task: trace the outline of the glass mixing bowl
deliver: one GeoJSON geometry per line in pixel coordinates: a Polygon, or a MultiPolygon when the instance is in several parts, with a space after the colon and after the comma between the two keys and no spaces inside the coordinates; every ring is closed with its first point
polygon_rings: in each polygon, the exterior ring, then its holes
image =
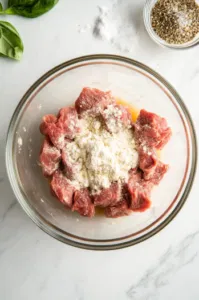
{"type": "MultiPolygon", "coordinates": [[[[154,6],[159,0],[146,0],[145,6],[144,7],[143,16],[145,27],[150,37],[158,44],[164,47],[166,47],[174,49],[185,49],[195,46],[199,43],[199,34],[198,34],[190,41],[186,43],[182,44],[170,44],[166,42],[166,41],[159,37],[153,29],[151,23],[151,12],[154,6]]],[[[199,4],[199,0],[196,0],[196,3],[199,4]]]]}
{"type": "Polygon", "coordinates": [[[111,55],[92,55],[73,59],[58,66],[48,72],[32,85],[21,100],[15,111],[11,121],[8,133],[6,149],[6,160],[8,175],[14,192],[20,204],[33,221],[43,230],[60,241],[78,247],[97,250],[106,250],[122,248],[136,244],[152,236],[166,226],[177,214],[185,202],[190,191],[194,177],[196,165],[196,140],[193,125],[189,114],[180,97],[167,81],[154,71],[146,66],[136,61],[123,57],[111,55]],[[82,217],[65,209],[59,201],[51,195],[48,181],[43,176],[38,161],[41,144],[43,138],[39,131],[39,126],[43,115],[57,113],[60,108],[73,104],[84,86],[107,90],[111,90],[114,95],[125,100],[138,109],[144,108],[166,118],[173,131],[173,136],[162,152],[161,157],[162,161],[169,164],[170,168],[159,186],[155,187],[152,193],[152,207],[144,213],[134,213],[130,216],[116,219],[109,219],[100,214],[91,219],[82,217]]]}

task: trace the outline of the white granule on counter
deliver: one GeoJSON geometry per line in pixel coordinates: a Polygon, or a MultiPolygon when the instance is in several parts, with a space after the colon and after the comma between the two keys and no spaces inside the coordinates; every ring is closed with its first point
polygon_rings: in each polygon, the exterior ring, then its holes
{"type": "Polygon", "coordinates": [[[95,118],[87,117],[82,120],[82,128],[81,133],[78,134],[73,142],[67,144],[64,150],[67,154],[67,159],[75,168],[74,176],[72,182],[78,188],[90,187],[92,193],[97,193],[103,188],[107,188],[115,181],[122,181],[126,182],[128,179],[128,173],[130,169],[136,167],[138,163],[138,153],[136,148],[132,129],[123,127],[116,133],[110,133],[104,128],[103,123],[95,118]]]}
{"type": "Polygon", "coordinates": [[[126,52],[131,52],[136,51],[136,46],[138,45],[139,39],[138,29],[140,28],[139,21],[140,23],[140,14],[135,9],[134,5],[133,0],[110,0],[107,4],[107,6],[98,6],[99,13],[95,20],[93,25],[88,24],[80,26],[82,25],[78,24],[77,27],[79,33],[84,33],[89,31],[97,38],[107,41],[116,48],[121,51],[126,52]]]}
{"type": "Polygon", "coordinates": [[[78,24],[78,31],[79,33],[83,33],[90,29],[91,29],[91,25],[89,24],[87,24],[84,26],[82,28],[80,24],[78,24]]]}
{"type": "Polygon", "coordinates": [[[135,48],[138,43],[138,35],[136,27],[137,20],[134,19],[136,15],[133,8],[133,1],[125,0],[126,1],[116,0],[108,7],[99,7],[99,14],[95,22],[93,30],[93,34],[97,37],[108,41],[114,46],[120,50],[126,52],[132,52],[135,48]]]}

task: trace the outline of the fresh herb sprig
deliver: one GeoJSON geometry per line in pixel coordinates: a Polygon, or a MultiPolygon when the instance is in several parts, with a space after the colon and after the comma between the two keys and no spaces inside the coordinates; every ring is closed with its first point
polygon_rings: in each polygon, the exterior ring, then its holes
{"type": "Polygon", "coordinates": [[[44,14],[53,8],[58,2],[58,0],[32,0],[9,0],[7,9],[1,11],[0,14],[14,15],[18,15],[23,16],[29,18],[34,18],[40,16],[44,14]]]}
{"type": "MultiPolygon", "coordinates": [[[[18,15],[29,18],[33,18],[38,17],[42,15],[50,10],[57,4],[59,0],[8,0],[8,7],[4,10],[2,5],[0,2],[0,15],[18,15]]],[[[16,60],[20,60],[22,56],[24,48],[22,40],[18,32],[14,26],[8,22],[0,21],[0,56],[4,57],[8,57],[16,60]]]]}

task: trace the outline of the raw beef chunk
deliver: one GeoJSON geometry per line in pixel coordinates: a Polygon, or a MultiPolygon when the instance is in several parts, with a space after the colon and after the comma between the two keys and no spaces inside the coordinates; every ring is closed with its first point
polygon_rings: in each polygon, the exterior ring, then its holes
{"type": "Polygon", "coordinates": [[[123,216],[127,216],[131,214],[132,211],[129,209],[128,204],[126,200],[123,200],[119,202],[114,206],[110,206],[105,208],[105,216],[111,218],[115,218],[123,216]]]}
{"type": "Polygon", "coordinates": [[[79,172],[78,163],[76,162],[71,162],[68,157],[67,150],[65,147],[63,150],[62,148],[62,162],[64,166],[65,171],[67,176],[70,180],[73,180],[76,173],[77,172],[79,172]]]}
{"type": "Polygon", "coordinates": [[[94,115],[98,114],[101,111],[108,105],[114,102],[113,98],[110,92],[104,92],[94,88],[92,88],[84,87],[82,91],[75,103],[75,107],[78,113],[80,114],[86,111],[93,111],[91,112],[95,114],[94,115]]]}
{"type": "Polygon", "coordinates": [[[145,146],[143,147],[141,147],[138,149],[139,153],[139,167],[143,172],[143,176],[145,180],[149,180],[153,175],[156,168],[157,164],[158,161],[157,156],[154,150],[152,149],[150,149],[145,146]]]}
{"type": "Polygon", "coordinates": [[[52,115],[48,115],[43,118],[43,122],[40,126],[40,130],[43,134],[47,135],[53,144],[53,145],[59,149],[63,149],[65,145],[66,139],[73,139],[75,136],[79,131],[78,122],[78,116],[76,111],[75,108],[70,107],[66,107],[66,108],[61,109],[59,113],[58,118],[52,115]]]}
{"type": "Polygon", "coordinates": [[[95,213],[95,211],[94,204],[92,203],[90,195],[88,190],[86,189],[81,189],[83,190],[79,190],[75,191],[74,196],[74,203],[72,207],[72,211],[77,211],[80,215],[89,217],[93,217],[95,213]]]}
{"type": "Polygon", "coordinates": [[[66,206],[70,208],[72,207],[73,198],[73,194],[75,190],[74,188],[67,179],[62,173],[61,171],[56,171],[53,175],[51,183],[51,186],[52,190],[60,201],[61,202],[66,206]]]}
{"type": "Polygon", "coordinates": [[[140,172],[131,172],[130,175],[128,183],[128,189],[130,196],[130,208],[134,211],[144,211],[148,208],[150,207],[151,203],[150,198],[149,198],[151,190],[153,186],[153,184],[142,179],[142,173],[140,172]]]}
{"type": "Polygon", "coordinates": [[[132,121],[132,117],[129,111],[127,110],[129,109],[121,105],[118,105],[119,108],[122,113],[121,118],[120,118],[122,123],[123,123],[125,127],[129,127],[131,125],[132,121]]]}
{"type": "Polygon", "coordinates": [[[114,205],[118,202],[120,201],[121,193],[121,188],[119,183],[114,183],[108,188],[104,189],[98,194],[94,195],[94,205],[96,206],[105,207],[109,206],[114,205]]]}
{"type": "Polygon", "coordinates": [[[71,139],[73,139],[75,136],[79,131],[80,130],[78,126],[78,117],[76,109],[72,107],[64,107],[66,108],[62,108],[59,112],[57,124],[56,124],[58,128],[62,129],[64,133],[66,138],[71,139]]]}
{"type": "Polygon", "coordinates": [[[49,138],[53,144],[53,145],[59,149],[63,149],[63,148],[65,145],[65,135],[62,129],[57,127],[58,126],[54,123],[49,123],[46,131],[49,138]]]}
{"type": "Polygon", "coordinates": [[[169,166],[165,164],[160,161],[158,161],[157,165],[151,178],[150,179],[151,183],[156,184],[154,185],[158,185],[162,179],[164,175],[168,170],[169,166]]]}
{"type": "Polygon", "coordinates": [[[46,139],[45,139],[42,147],[40,157],[40,161],[44,175],[46,176],[50,176],[58,169],[60,160],[61,160],[61,155],[60,150],[59,150],[55,147],[46,139]]]}
{"type": "Polygon", "coordinates": [[[149,147],[153,147],[157,149],[162,149],[164,146],[169,140],[171,136],[171,130],[168,126],[166,120],[153,113],[148,112],[144,110],[141,110],[138,118],[135,125],[135,136],[138,142],[138,144],[143,145],[143,144],[149,147]]]}
{"type": "Polygon", "coordinates": [[[40,126],[40,131],[43,135],[47,135],[48,125],[50,123],[56,123],[57,119],[58,118],[54,115],[50,114],[49,115],[45,115],[42,119],[42,122],[40,126]]]}
{"type": "Polygon", "coordinates": [[[124,107],[121,105],[109,105],[101,114],[105,124],[108,131],[112,133],[114,132],[118,132],[123,127],[125,127],[130,128],[131,126],[132,120],[131,115],[128,110],[128,109],[124,107]]]}

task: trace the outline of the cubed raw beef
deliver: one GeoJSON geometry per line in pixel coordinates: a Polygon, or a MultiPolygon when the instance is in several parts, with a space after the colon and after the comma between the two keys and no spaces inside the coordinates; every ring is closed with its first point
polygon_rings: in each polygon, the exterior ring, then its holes
{"type": "Polygon", "coordinates": [[[56,123],[57,119],[58,118],[54,115],[50,114],[49,115],[45,115],[42,119],[42,122],[40,126],[40,131],[43,135],[47,135],[48,124],[51,123],[56,123]]]}
{"type": "Polygon", "coordinates": [[[113,218],[121,217],[122,216],[126,216],[130,215],[132,211],[129,209],[128,204],[126,200],[123,200],[119,202],[116,205],[112,206],[106,207],[104,212],[106,217],[113,218]]]}
{"type": "Polygon", "coordinates": [[[52,181],[51,182],[51,186],[52,190],[60,201],[61,202],[66,206],[70,208],[72,207],[73,197],[73,196],[75,189],[70,183],[66,177],[65,177],[61,171],[56,171],[53,175],[52,181]]]}
{"type": "Polygon", "coordinates": [[[157,164],[158,161],[157,156],[154,150],[149,148],[146,146],[142,147],[139,147],[138,151],[139,153],[139,168],[143,171],[143,175],[145,180],[149,180],[153,175],[156,168],[157,164]]]}
{"type": "Polygon", "coordinates": [[[135,125],[135,136],[139,145],[143,144],[149,147],[153,147],[157,149],[162,149],[164,146],[169,140],[171,136],[171,129],[168,127],[167,122],[165,119],[153,113],[145,111],[146,110],[141,110],[138,118],[135,125]]]}
{"type": "Polygon", "coordinates": [[[78,126],[78,115],[76,109],[73,107],[64,107],[66,108],[62,108],[59,112],[57,124],[56,124],[58,128],[62,129],[64,133],[66,138],[71,139],[73,139],[75,136],[80,130],[80,129],[78,126]]]}
{"type": "Polygon", "coordinates": [[[46,128],[46,133],[53,144],[53,145],[59,149],[63,149],[63,146],[64,148],[66,142],[65,139],[65,134],[63,130],[64,129],[59,128],[55,123],[49,123],[48,126],[47,130],[46,128]]]}
{"type": "Polygon", "coordinates": [[[68,150],[64,148],[62,151],[62,161],[65,168],[65,170],[67,177],[71,180],[75,179],[74,178],[74,175],[79,171],[77,163],[71,162],[68,157],[67,151],[68,150]]]}
{"type": "Polygon", "coordinates": [[[101,111],[108,105],[114,102],[114,100],[111,94],[111,92],[104,92],[94,88],[92,88],[84,87],[82,91],[75,103],[75,107],[78,113],[80,114],[86,111],[93,111],[91,112],[95,115],[99,113],[101,111]]]}
{"type": "Polygon", "coordinates": [[[142,179],[142,173],[138,171],[139,172],[131,172],[130,175],[128,183],[128,190],[130,194],[130,208],[134,211],[144,211],[151,206],[151,202],[149,198],[151,190],[153,186],[153,183],[142,179]]]}
{"type": "Polygon", "coordinates": [[[150,179],[151,183],[156,184],[154,185],[158,185],[167,171],[168,171],[169,166],[165,164],[160,161],[158,161],[157,165],[151,178],[150,179]]]}
{"type": "Polygon", "coordinates": [[[62,109],[61,109],[59,113],[58,118],[53,115],[47,115],[43,117],[43,120],[40,126],[40,129],[41,133],[47,135],[53,144],[53,145],[59,149],[62,149],[65,145],[66,139],[73,139],[75,136],[79,131],[80,130],[78,126],[78,116],[76,111],[75,108],[71,107],[67,107],[62,109]]]}
{"type": "Polygon", "coordinates": [[[123,127],[125,127],[130,128],[131,126],[132,120],[131,115],[128,110],[128,109],[121,105],[114,105],[110,104],[104,111],[103,110],[101,114],[105,124],[108,131],[112,133],[117,132],[123,127]]]}
{"type": "Polygon", "coordinates": [[[83,190],[79,190],[75,191],[74,196],[74,202],[72,207],[72,211],[77,211],[80,215],[89,217],[93,217],[95,213],[95,209],[94,204],[93,204],[88,190],[86,189],[81,189],[83,190]]]}
{"type": "Polygon", "coordinates": [[[61,152],[55,147],[46,139],[45,139],[43,143],[43,144],[40,155],[40,162],[42,167],[43,173],[46,176],[50,176],[58,169],[60,160],[61,158],[61,152]]]}
{"type": "Polygon", "coordinates": [[[121,187],[119,183],[114,183],[108,188],[104,189],[98,194],[96,194],[93,196],[94,200],[94,205],[96,206],[105,207],[109,206],[114,205],[118,202],[120,201],[121,193],[121,187]]]}

